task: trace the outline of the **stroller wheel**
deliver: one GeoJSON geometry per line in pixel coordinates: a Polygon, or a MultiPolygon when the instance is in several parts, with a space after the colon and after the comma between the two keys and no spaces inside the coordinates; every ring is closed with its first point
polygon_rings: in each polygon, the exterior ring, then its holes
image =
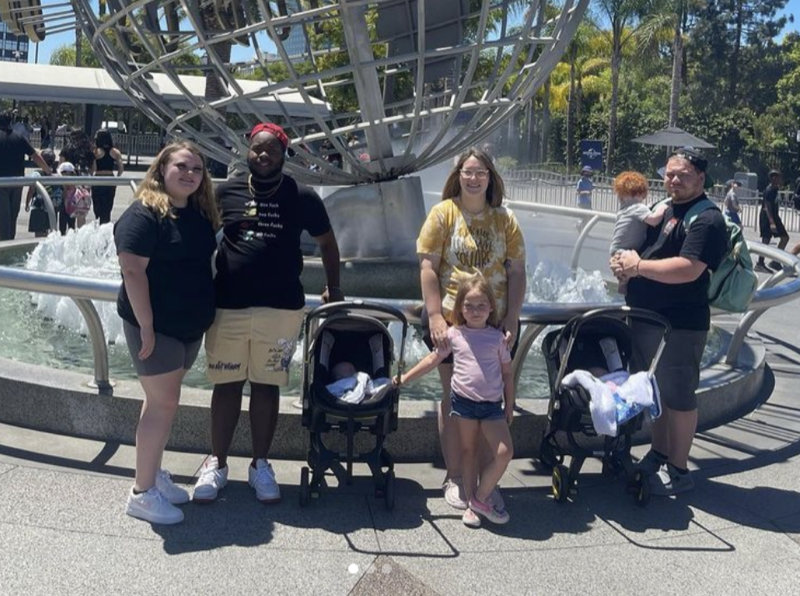
{"type": "Polygon", "coordinates": [[[552,494],[556,501],[560,503],[565,503],[569,497],[570,489],[570,485],[569,472],[567,467],[561,464],[560,464],[553,467],[552,478],[552,494]]]}
{"type": "Polygon", "coordinates": [[[646,506],[649,502],[651,494],[651,490],[648,476],[638,471],[636,476],[637,482],[637,490],[635,496],[636,504],[641,507],[646,506]]]}
{"type": "Polygon", "coordinates": [[[385,507],[387,511],[391,511],[394,509],[395,501],[395,476],[393,470],[389,470],[385,475],[384,500],[385,507]]]}
{"type": "Polygon", "coordinates": [[[310,501],[309,470],[309,468],[304,466],[301,469],[299,503],[302,508],[308,505],[310,501]]]}

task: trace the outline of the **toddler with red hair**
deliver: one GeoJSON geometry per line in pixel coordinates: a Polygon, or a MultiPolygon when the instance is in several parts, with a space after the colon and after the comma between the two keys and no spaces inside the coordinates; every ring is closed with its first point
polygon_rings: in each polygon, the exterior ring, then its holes
{"type": "MultiPolygon", "coordinates": [[[[652,210],[644,203],[648,193],[648,181],[642,174],[632,171],[625,171],[616,177],[613,184],[613,188],[618,197],[620,204],[617,214],[610,249],[610,256],[624,250],[639,250],[645,240],[648,226],[654,227],[660,224],[668,205],[662,202],[652,210]]],[[[626,284],[621,282],[619,286],[619,293],[625,295],[626,284]]]]}

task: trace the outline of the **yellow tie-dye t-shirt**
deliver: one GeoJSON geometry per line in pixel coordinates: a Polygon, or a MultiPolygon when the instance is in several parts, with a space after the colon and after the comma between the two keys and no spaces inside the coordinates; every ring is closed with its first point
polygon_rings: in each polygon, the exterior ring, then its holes
{"type": "Polygon", "coordinates": [[[430,211],[417,240],[417,254],[437,256],[441,259],[438,274],[442,299],[442,314],[449,320],[460,281],[465,277],[481,273],[493,289],[498,307],[498,319],[505,317],[507,302],[507,279],[506,260],[525,259],[524,240],[517,221],[511,210],[505,207],[489,207],[479,214],[473,214],[461,209],[458,199],[448,199],[437,204],[430,211]]]}

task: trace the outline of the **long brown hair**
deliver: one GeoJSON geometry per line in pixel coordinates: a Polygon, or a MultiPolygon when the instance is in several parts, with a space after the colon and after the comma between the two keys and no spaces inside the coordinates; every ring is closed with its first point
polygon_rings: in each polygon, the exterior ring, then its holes
{"type": "Polygon", "coordinates": [[[489,182],[486,193],[486,199],[488,204],[492,207],[501,207],[505,191],[504,183],[500,175],[495,167],[491,157],[487,153],[476,147],[471,147],[461,154],[453,169],[446,180],[442,192],[442,200],[451,199],[460,195],[461,189],[460,182],[461,170],[465,161],[472,157],[476,157],[489,172],[489,182]]]}
{"type": "Polygon", "coordinates": [[[203,167],[201,182],[197,190],[188,197],[188,204],[199,211],[205,218],[209,220],[215,230],[221,228],[221,219],[215,197],[211,178],[207,170],[205,158],[196,145],[187,141],[176,141],[165,146],[155,159],[147,171],[135,194],[136,198],[140,199],[145,206],[151,209],[161,217],[176,218],[170,209],[170,198],[165,189],[162,167],[168,164],[172,154],[182,150],[187,150],[200,159],[203,167]]]}
{"type": "Polygon", "coordinates": [[[454,326],[462,326],[466,325],[466,320],[463,314],[463,305],[467,294],[475,289],[487,298],[491,308],[487,322],[488,325],[497,328],[499,324],[497,316],[497,306],[495,297],[491,287],[484,277],[480,273],[467,277],[460,282],[451,314],[454,326]]]}

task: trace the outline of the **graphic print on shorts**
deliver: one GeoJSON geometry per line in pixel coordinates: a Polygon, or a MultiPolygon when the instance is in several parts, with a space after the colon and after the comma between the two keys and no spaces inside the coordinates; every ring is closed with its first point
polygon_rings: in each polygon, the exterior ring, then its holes
{"type": "Polygon", "coordinates": [[[276,372],[283,372],[288,371],[297,343],[297,339],[281,338],[277,340],[277,347],[270,347],[267,358],[266,369],[276,372]]]}

